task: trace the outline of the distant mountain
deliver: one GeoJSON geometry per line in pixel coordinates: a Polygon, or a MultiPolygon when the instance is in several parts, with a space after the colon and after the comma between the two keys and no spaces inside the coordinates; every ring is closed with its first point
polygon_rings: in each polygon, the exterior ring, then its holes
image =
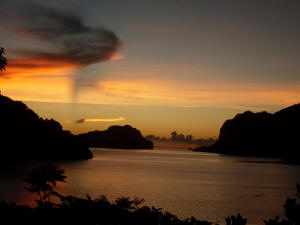
{"type": "Polygon", "coordinates": [[[114,148],[127,149],[153,149],[153,145],[152,141],[146,140],[142,135],[140,131],[128,125],[123,126],[110,126],[107,130],[103,131],[94,131],[86,133],[80,134],[77,136],[90,147],[114,148]]]}
{"type": "Polygon", "coordinates": [[[27,160],[56,160],[79,159],[85,159],[92,158],[92,154],[89,150],[87,146],[80,141],[79,138],[70,133],[71,132],[62,130],[62,126],[56,121],[52,119],[49,120],[40,118],[35,112],[30,109],[23,103],[19,101],[15,101],[7,97],[0,94],[0,158],[6,160],[6,159],[27,160]]]}
{"type": "Polygon", "coordinates": [[[216,143],[208,147],[197,148],[195,151],[201,151],[241,155],[284,158],[292,160],[299,161],[300,151],[300,104],[296,104],[272,114],[265,112],[255,113],[248,111],[237,115],[232,119],[226,121],[221,128],[220,131],[219,137],[216,143]]]}

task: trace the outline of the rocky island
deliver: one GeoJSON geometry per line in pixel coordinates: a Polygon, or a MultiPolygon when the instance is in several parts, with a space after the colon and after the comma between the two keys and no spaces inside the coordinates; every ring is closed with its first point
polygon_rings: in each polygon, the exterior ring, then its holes
{"type": "Polygon", "coordinates": [[[69,131],[63,130],[59,122],[52,119],[44,119],[40,117],[23,103],[19,101],[15,101],[7,97],[0,94],[0,123],[1,127],[0,132],[0,150],[1,158],[5,160],[9,159],[25,161],[30,160],[59,160],[82,159],[87,159],[92,158],[92,154],[87,145],[80,141],[78,137],[74,135],[69,131]]]}
{"type": "Polygon", "coordinates": [[[153,142],[145,139],[142,135],[140,131],[128,125],[123,126],[110,126],[107,130],[101,131],[94,131],[86,133],[80,134],[78,135],[79,139],[90,147],[109,148],[132,149],[153,149],[153,142]]]}
{"type": "Polygon", "coordinates": [[[232,119],[226,121],[221,128],[220,131],[219,137],[216,143],[208,147],[195,148],[194,151],[201,151],[228,154],[267,157],[275,157],[287,159],[299,162],[300,150],[300,104],[297,104],[281,110],[273,114],[265,112],[254,113],[249,111],[237,115],[232,119]]]}

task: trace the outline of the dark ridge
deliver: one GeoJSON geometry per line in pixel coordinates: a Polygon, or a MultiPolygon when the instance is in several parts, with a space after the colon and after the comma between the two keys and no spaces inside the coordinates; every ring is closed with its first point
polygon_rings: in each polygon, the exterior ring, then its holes
{"type": "Polygon", "coordinates": [[[78,136],[80,140],[81,140],[90,147],[112,148],[129,149],[153,149],[153,142],[145,139],[142,135],[140,131],[128,125],[123,126],[110,126],[107,130],[101,131],[94,131],[86,133],[80,134],[78,136]]]}
{"type": "Polygon", "coordinates": [[[265,157],[272,157],[288,159],[290,161],[299,162],[300,150],[300,104],[297,104],[281,110],[273,114],[265,112],[254,113],[249,111],[247,111],[241,114],[237,114],[234,118],[226,121],[221,128],[220,131],[219,137],[216,143],[208,147],[205,147],[194,149],[196,151],[214,152],[216,153],[265,157]]]}
{"type": "Polygon", "coordinates": [[[0,133],[0,150],[1,158],[5,160],[19,160],[23,161],[34,160],[58,160],[81,159],[87,159],[92,158],[92,154],[86,145],[81,142],[78,137],[75,136],[68,131],[62,130],[60,123],[52,119],[44,119],[39,117],[35,112],[30,109],[23,103],[19,101],[15,101],[7,97],[0,94],[0,122],[1,126],[0,133]]]}

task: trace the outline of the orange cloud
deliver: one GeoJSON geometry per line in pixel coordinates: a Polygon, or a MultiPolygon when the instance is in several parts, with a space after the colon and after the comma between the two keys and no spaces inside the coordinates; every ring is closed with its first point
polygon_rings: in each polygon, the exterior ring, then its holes
{"type": "Polygon", "coordinates": [[[124,55],[120,54],[115,54],[117,55],[113,55],[108,61],[112,61],[124,59],[126,57],[124,55]]]}
{"type": "Polygon", "coordinates": [[[21,76],[23,77],[36,75],[55,74],[63,74],[70,73],[72,68],[73,69],[78,67],[79,66],[75,64],[62,61],[56,61],[44,59],[36,59],[30,58],[32,59],[9,59],[8,62],[7,70],[2,73],[1,72],[1,76],[9,77],[12,76],[21,76]]]}
{"type": "Polygon", "coordinates": [[[76,121],[76,123],[94,122],[109,122],[122,121],[127,119],[123,117],[119,117],[117,118],[83,118],[76,121]]]}
{"type": "MultiPolygon", "coordinates": [[[[108,104],[113,101],[119,104],[150,105],[167,105],[187,107],[212,106],[216,106],[240,108],[243,107],[248,108],[260,106],[262,109],[267,105],[279,105],[284,106],[296,103],[300,101],[300,93],[299,85],[293,84],[282,86],[274,84],[260,84],[262,85],[240,83],[208,81],[202,84],[196,83],[177,81],[163,80],[151,78],[152,79],[131,79],[119,81],[110,79],[112,80],[103,81],[100,85],[103,100],[106,99],[108,100],[102,103],[108,104]]],[[[90,101],[93,99],[86,98],[90,101]]]]}
{"type": "MultiPolygon", "coordinates": [[[[78,103],[106,104],[127,105],[159,105],[170,106],[191,107],[208,106],[240,108],[259,110],[266,110],[266,105],[286,106],[300,102],[300,86],[296,84],[277,85],[273,84],[263,84],[237,83],[221,81],[208,81],[201,83],[197,82],[193,83],[187,81],[181,82],[174,80],[166,80],[154,78],[141,78],[124,76],[122,80],[110,78],[103,80],[98,85],[98,89],[86,89],[84,96],[78,97],[78,103]]],[[[27,75],[32,75],[31,79],[24,78],[22,74],[9,79],[2,83],[1,91],[5,94],[17,99],[31,101],[37,101],[70,102],[70,91],[72,87],[68,76],[56,76],[52,74],[38,76],[31,69],[27,69],[27,75]],[[50,78],[52,79],[43,79],[43,77],[50,78]]],[[[67,74],[69,66],[73,65],[63,65],[60,67],[53,66],[53,71],[60,70],[60,74],[67,74]]],[[[44,65],[41,61],[41,65],[40,71],[47,73],[47,71],[43,71],[44,65]]],[[[9,66],[6,70],[10,71],[9,66]]]]}

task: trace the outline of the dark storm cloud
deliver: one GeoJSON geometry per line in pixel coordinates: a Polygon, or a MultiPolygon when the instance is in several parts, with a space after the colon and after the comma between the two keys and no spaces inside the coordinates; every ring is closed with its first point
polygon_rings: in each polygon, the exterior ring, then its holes
{"type": "MultiPolygon", "coordinates": [[[[115,33],[107,29],[101,28],[92,28],[85,25],[79,16],[71,13],[62,12],[36,4],[31,3],[29,4],[22,4],[22,7],[18,6],[16,9],[11,5],[5,8],[9,11],[16,10],[10,18],[7,11],[3,14],[4,18],[0,16],[1,20],[10,20],[8,24],[12,26],[5,28],[17,33],[33,37],[56,44],[54,47],[60,51],[56,52],[50,52],[32,51],[22,52],[30,56],[54,60],[61,60],[84,66],[90,64],[108,60],[121,48],[122,44],[121,42],[115,33]]],[[[1,24],[5,26],[5,22],[1,24]]]]}
{"type": "MultiPolygon", "coordinates": [[[[80,17],[74,13],[64,12],[54,9],[31,3],[21,3],[15,4],[9,3],[4,5],[0,10],[0,25],[2,30],[24,36],[28,38],[35,39],[49,43],[52,47],[46,50],[27,50],[15,49],[14,52],[27,58],[42,60],[54,66],[57,62],[57,68],[63,63],[76,67],[81,67],[96,63],[110,60],[122,47],[122,43],[115,33],[107,29],[99,27],[98,28],[85,25],[80,17]]],[[[81,80],[86,83],[85,78],[77,79],[75,75],[74,84],[75,82],[75,89],[79,89],[81,80]]],[[[26,66],[34,68],[38,66],[33,64],[26,66]]]]}

